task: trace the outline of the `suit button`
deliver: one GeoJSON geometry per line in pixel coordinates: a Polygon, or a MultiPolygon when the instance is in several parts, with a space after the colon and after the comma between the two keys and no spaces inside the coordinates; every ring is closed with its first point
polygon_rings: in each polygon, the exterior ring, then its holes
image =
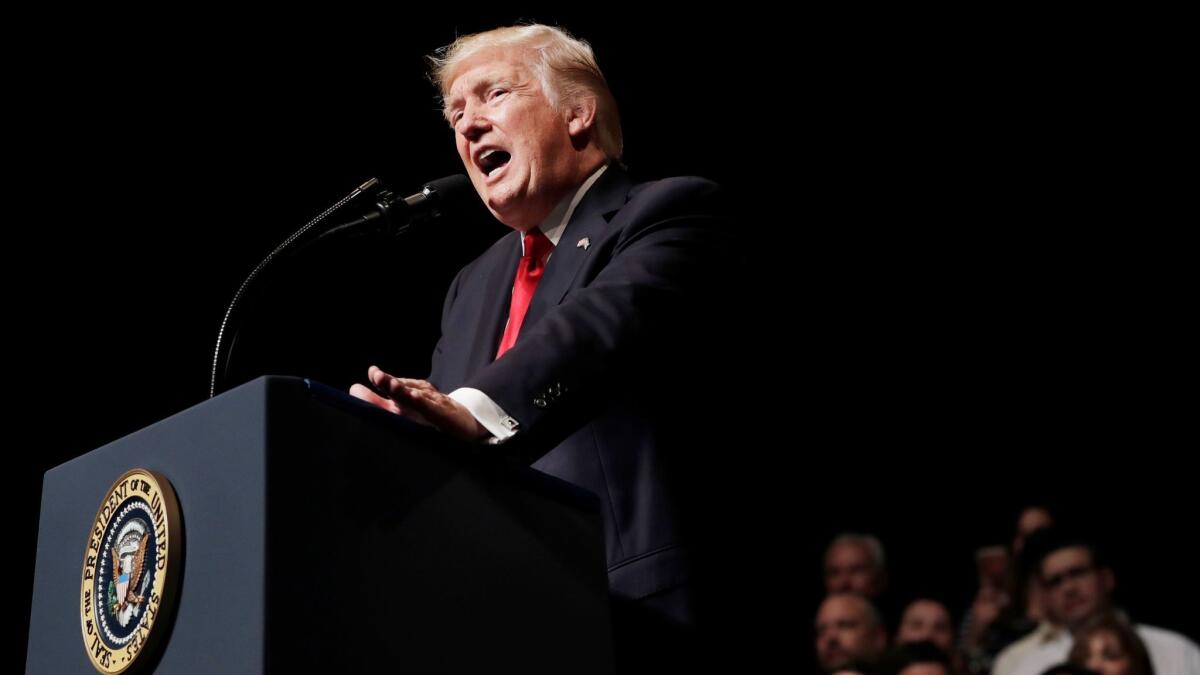
{"type": "Polygon", "coordinates": [[[538,408],[543,408],[543,409],[547,407],[547,401],[542,397],[538,397],[533,400],[533,405],[538,408]]]}

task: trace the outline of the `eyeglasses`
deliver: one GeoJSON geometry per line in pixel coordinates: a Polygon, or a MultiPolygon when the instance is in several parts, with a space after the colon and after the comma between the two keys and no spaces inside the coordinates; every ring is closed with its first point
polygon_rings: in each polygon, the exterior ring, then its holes
{"type": "Polygon", "coordinates": [[[1047,588],[1053,589],[1058,587],[1068,580],[1080,578],[1095,571],[1095,566],[1090,564],[1088,565],[1081,565],[1069,568],[1052,576],[1044,578],[1044,582],[1047,588]]]}

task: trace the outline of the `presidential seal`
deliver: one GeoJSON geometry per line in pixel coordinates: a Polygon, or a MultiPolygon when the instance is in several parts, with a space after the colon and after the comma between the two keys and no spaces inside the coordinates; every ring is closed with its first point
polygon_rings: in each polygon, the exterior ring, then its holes
{"type": "Polygon", "coordinates": [[[173,609],[181,555],[181,523],[175,494],[169,482],[159,474],[143,469],[133,469],[119,478],[109,490],[98,511],[89,534],[83,565],[80,601],[80,620],[85,649],[93,666],[102,673],[123,673],[160,642],[165,629],[159,629],[173,609]]]}

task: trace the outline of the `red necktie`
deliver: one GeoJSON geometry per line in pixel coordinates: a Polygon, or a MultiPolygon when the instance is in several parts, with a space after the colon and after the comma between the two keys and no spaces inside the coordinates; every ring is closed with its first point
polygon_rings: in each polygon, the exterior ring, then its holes
{"type": "Polygon", "coordinates": [[[533,228],[524,235],[524,253],[518,265],[512,290],[510,308],[507,325],[496,354],[497,359],[514,345],[522,325],[529,306],[545,267],[546,260],[554,247],[548,238],[537,228],[533,228]]]}

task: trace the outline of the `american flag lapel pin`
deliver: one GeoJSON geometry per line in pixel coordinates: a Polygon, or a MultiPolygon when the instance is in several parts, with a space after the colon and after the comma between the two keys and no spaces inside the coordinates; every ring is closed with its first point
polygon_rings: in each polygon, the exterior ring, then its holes
{"type": "Polygon", "coordinates": [[[577,248],[581,248],[586,251],[590,245],[590,239],[587,237],[581,239],[576,243],[577,248]]]}

